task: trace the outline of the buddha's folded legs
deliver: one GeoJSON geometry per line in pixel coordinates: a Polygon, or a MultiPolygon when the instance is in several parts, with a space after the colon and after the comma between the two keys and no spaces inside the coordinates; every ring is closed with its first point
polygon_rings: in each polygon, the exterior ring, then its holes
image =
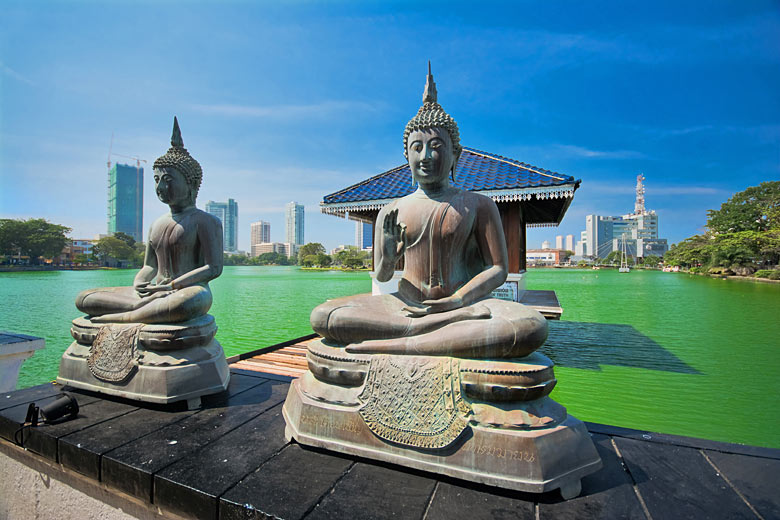
{"type": "Polygon", "coordinates": [[[450,323],[468,320],[477,320],[490,318],[490,310],[481,304],[446,312],[418,317],[410,317],[404,307],[411,305],[397,294],[397,293],[381,295],[362,294],[330,300],[316,307],[311,315],[311,327],[323,337],[344,345],[372,339],[383,339],[415,336],[436,330],[450,323]]]}
{"type": "Polygon", "coordinates": [[[545,318],[536,310],[518,303],[504,301],[490,298],[477,303],[488,308],[491,314],[491,318],[477,321],[460,321],[444,325],[436,330],[419,335],[389,339],[368,340],[346,346],[348,352],[418,355],[448,355],[458,357],[481,358],[509,358],[526,356],[542,345],[547,338],[548,328],[545,318]]]}
{"type": "Polygon", "coordinates": [[[140,297],[132,287],[117,287],[86,290],[79,294],[76,300],[77,308],[92,317],[92,321],[109,323],[116,322],[149,323],[176,323],[186,321],[207,314],[212,302],[212,296],[208,287],[196,285],[174,291],[154,293],[150,296],[140,297]]]}

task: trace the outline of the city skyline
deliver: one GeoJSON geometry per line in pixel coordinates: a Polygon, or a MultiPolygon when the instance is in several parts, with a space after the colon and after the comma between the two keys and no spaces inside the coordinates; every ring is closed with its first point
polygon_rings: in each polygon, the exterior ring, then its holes
{"type": "MultiPolygon", "coordinates": [[[[0,20],[0,218],[44,218],[73,228],[72,237],[92,237],[106,230],[106,153],[136,156],[150,164],[168,148],[171,116],[178,115],[186,149],[202,164],[204,175],[198,203],[240,197],[242,223],[268,219],[274,230],[284,230],[284,205],[293,197],[306,208],[306,237],[329,248],[354,241],[354,223],[319,213],[321,197],[402,164],[401,132],[419,106],[428,60],[432,62],[441,104],[458,121],[462,144],[583,180],[559,229],[528,229],[528,244],[580,231],[586,214],[618,215],[630,213],[636,174],[648,177],[647,200],[660,216],[660,234],[674,243],[703,230],[707,209],[716,209],[733,194],[780,175],[780,66],[780,13],[773,2],[691,4],[663,1],[648,5],[514,2],[486,3],[476,10],[457,2],[442,6],[405,3],[265,4],[199,2],[183,10],[176,4],[25,3],[11,0],[3,4],[0,20]],[[132,70],[136,80],[115,81],[132,70]]],[[[144,184],[144,222],[151,222],[165,209],[150,182],[144,184]]],[[[247,230],[239,234],[238,250],[250,249],[247,230]]]]}

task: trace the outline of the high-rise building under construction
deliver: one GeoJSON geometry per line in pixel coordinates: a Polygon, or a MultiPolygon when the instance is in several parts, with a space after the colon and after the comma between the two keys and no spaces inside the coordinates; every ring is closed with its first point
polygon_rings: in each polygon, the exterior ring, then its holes
{"type": "Polygon", "coordinates": [[[138,242],[142,241],[143,231],[143,168],[139,166],[133,166],[121,164],[114,164],[108,172],[107,232],[112,235],[117,232],[122,232],[132,237],[138,242]]]}

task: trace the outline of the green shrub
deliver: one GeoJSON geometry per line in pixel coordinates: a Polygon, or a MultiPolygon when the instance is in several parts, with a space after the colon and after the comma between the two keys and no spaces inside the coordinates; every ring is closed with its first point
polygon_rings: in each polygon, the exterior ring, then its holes
{"type": "Polygon", "coordinates": [[[754,277],[763,278],[769,278],[769,275],[773,273],[774,271],[775,270],[767,269],[761,269],[763,270],[759,270],[754,273],[754,277]]]}

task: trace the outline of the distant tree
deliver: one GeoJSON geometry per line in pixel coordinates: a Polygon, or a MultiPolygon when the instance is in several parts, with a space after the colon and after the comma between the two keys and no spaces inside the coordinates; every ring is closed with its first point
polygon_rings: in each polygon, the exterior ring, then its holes
{"type": "Polygon", "coordinates": [[[241,254],[235,254],[223,253],[223,264],[227,266],[247,265],[251,263],[250,259],[248,256],[241,254]]]}
{"type": "Polygon", "coordinates": [[[6,254],[10,256],[17,255],[21,255],[21,251],[24,245],[25,236],[24,227],[24,221],[12,219],[0,219],[0,253],[6,254]]]}
{"type": "Polygon", "coordinates": [[[137,241],[130,235],[120,231],[113,233],[113,237],[117,238],[117,239],[121,240],[131,247],[135,247],[137,241]]]}
{"type": "Polygon", "coordinates": [[[646,267],[657,267],[659,262],[661,261],[661,257],[654,255],[649,255],[645,257],[644,257],[642,261],[642,265],[646,267]]]}
{"type": "Polygon", "coordinates": [[[325,254],[325,250],[324,246],[320,243],[308,243],[300,247],[298,254],[299,261],[302,263],[302,259],[305,259],[307,256],[321,254],[325,254]]]}
{"type": "Polygon", "coordinates": [[[264,253],[256,257],[257,265],[289,265],[289,259],[285,254],[277,252],[267,252],[269,253],[264,253]]]}
{"type": "Polygon", "coordinates": [[[694,235],[677,244],[673,244],[669,251],[664,256],[664,260],[668,265],[686,267],[694,267],[708,265],[712,256],[714,245],[712,239],[707,235],[694,235]]]}
{"type": "Polygon", "coordinates": [[[73,259],[74,263],[82,265],[88,263],[89,261],[89,256],[83,253],[80,253],[75,255],[73,259]]]}
{"type": "Polygon", "coordinates": [[[780,181],[767,181],[738,193],[734,195],[717,210],[708,210],[707,228],[714,234],[747,231],[766,231],[772,228],[780,228],[780,181]]]}
{"type": "Polygon", "coordinates": [[[621,255],[620,251],[613,250],[608,254],[606,258],[604,258],[602,263],[606,264],[613,265],[620,262],[621,255]]]}
{"type": "Polygon", "coordinates": [[[145,258],[146,246],[143,242],[135,242],[133,247],[134,251],[133,260],[134,265],[138,266],[142,266],[144,262],[145,258]]]}
{"type": "Polygon", "coordinates": [[[331,265],[332,263],[332,259],[329,255],[322,253],[320,253],[316,255],[316,260],[315,265],[319,266],[320,267],[327,267],[331,265]]]}
{"type": "Polygon", "coordinates": [[[93,246],[93,254],[97,257],[100,262],[106,262],[112,259],[116,260],[125,261],[132,260],[136,254],[135,249],[122,240],[113,236],[100,238],[93,246]]]}
{"type": "Polygon", "coordinates": [[[359,269],[363,267],[364,263],[362,259],[355,257],[348,257],[343,263],[344,266],[351,269],[359,269]]]}
{"type": "Polygon", "coordinates": [[[29,256],[33,263],[38,264],[41,257],[50,258],[57,258],[70,240],[67,236],[72,228],[51,223],[44,219],[30,219],[26,220],[0,219],[0,252],[12,255],[18,255],[29,256]]]}

